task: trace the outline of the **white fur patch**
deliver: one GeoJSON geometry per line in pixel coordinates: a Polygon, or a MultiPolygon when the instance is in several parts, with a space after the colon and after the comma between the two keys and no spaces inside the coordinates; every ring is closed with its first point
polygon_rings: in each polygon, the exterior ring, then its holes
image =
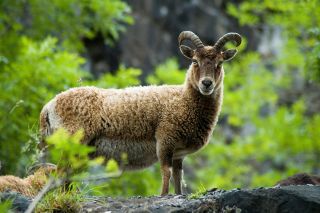
{"type": "Polygon", "coordinates": [[[55,130],[59,128],[60,127],[62,127],[62,123],[61,119],[57,114],[55,110],[56,103],[56,99],[53,99],[49,102],[48,102],[46,106],[48,114],[49,121],[50,125],[50,129],[55,130]]]}

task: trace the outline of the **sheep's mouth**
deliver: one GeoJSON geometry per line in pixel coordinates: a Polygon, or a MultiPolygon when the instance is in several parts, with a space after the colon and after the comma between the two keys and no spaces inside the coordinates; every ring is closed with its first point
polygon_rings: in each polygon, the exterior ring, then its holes
{"type": "Polygon", "coordinates": [[[212,94],[214,90],[213,86],[208,88],[202,87],[201,88],[201,85],[199,89],[201,94],[204,95],[211,95],[212,94]]]}

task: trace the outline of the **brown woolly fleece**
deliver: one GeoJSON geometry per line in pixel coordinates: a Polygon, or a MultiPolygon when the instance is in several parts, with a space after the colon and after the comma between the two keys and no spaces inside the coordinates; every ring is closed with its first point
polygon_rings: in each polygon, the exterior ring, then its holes
{"type": "Polygon", "coordinates": [[[95,156],[103,156],[107,159],[113,158],[119,162],[123,169],[138,169],[150,166],[159,160],[161,168],[163,186],[162,191],[163,195],[168,193],[169,180],[171,176],[171,167],[175,185],[175,193],[181,194],[182,161],[185,156],[198,150],[207,144],[218,119],[222,104],[224,71],[222,65],[222,61],[231,59],[235,54],[235,49],[225,57],[224,52],[217,52],[211,45],[192,51],[188,49],[183,54],[194,61],[189,67],[184,85],[170,86],[166,85],[158,86],[131,87],[123,89],[104,89],[93,87],[85,87],[73,88],[59,94],[45,105],[40,115],[40,131],[44,137],[49,135],[62,126],[72,134],[82,128],[85,133],[83,143],[96,147],[95,156]],[[122,162],[123,152],[127,155],[126,163],[122,162]]]}
{"type": "Polygon", "coordinates": [[[97,147],[97,155],[102,155],[108,158],[114,158],[120,161],[122,153],[127,153],[128,159],[126,168],[142,168],[151,164],[157,161],[156,149],[157,141],[168,144],[170,150],[175,150],[174,154],[174,158],[179,158],[189,153],[196,151],[208,142],[208,139],[217,121],[217,116],[220,111],[222,100],[222,85],[210,96],[200,96],[198,91],[194,90],[189,84],[182,86],[158,86],[136,87],[128,88],[120,90],[112,89],[102,89],[94,87],[83,87],[71,89],[56,96],[49,104],[45,106],[41,114],[41,128],[42,135],[48,135],[60,127],[65,127],[71,134],[82,128],[85,132],[85,137],[83,142],[97,147]],[[55,114],[55,120],[50,117],[50,114],[55,114]],[[51,105],[55,105],[54,109],[51,105]]]}
{"type": "Polygon", "coordinates": [[[34,174],[22,179],[18,177],[10,175],[4,176],[0,176],[0,192],[10,191],[14,191],[30,197],[35,197],[47,182],[47,175],[56,169],[52,167],[40,167],[34,174]]]}

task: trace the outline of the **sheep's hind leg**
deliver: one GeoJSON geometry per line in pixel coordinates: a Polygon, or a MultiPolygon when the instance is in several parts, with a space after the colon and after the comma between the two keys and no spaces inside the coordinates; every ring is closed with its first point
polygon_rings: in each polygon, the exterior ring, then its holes
{"type": "Polygon", "coordinates": [[[174,159],[173,162],[173,175],[175,191],[176,194],[182,194],[182,187],[181,183],[182,177],[182,165],[183,159],[174,159]]]}

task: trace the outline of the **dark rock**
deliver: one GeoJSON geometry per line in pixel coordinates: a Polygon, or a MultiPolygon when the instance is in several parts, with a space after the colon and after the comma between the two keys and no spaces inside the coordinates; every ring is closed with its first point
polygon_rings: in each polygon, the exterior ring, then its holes
{"type": "Polygon", "coordinates": [[[10,200],[12,201],[12,205],[11,209],[12,211],[17,213],[24,212],[26,211],[29,205],[32,201],[31,202],[31,198],[27,197],[15,192],[2,192],[4,193],[0,193],[0,203],[5,201],[10,200]]]}
{"type": "Polygon", "coordinates": [[[180,32],[184,30],[191,30],[198,34],[205,44],[213,44],[219,37],[228,32],[237,32],[245,36],[251,40],[247,48],[255,50],[260,42],[260,33],[255,29],[239,25],[236,19],[227,14],[226,9],[227,2],[220,0],[216,1],[180,0],[156,0],[152,1],[146,0],[126,0],[132,9],[132,15],[135,20],[134,24],[128,27],[126,33],[122,34],[119,40],[112,46],[105,44],[105,38],[99,35],[92,39],[84,39],[84,43],[87,50],[86,55],[90,62],[89,64],[91,72],[96,76],[100,76],[103,72],[110,71],[112,72],[119,67],[120,62],[127,66],[131,66],[143,69],[143,77],[150,73],[156,65],[163,62],[170,57],[177,57],[184,68],[190,64],[180,53],[177,42],[177,38],[180,32]]]}
{"type": "MultiPolygon", "coordinates": [[[[177,44],[177,38],[180,32],[184,30],[191,30],[198,34],[203,41],[207,44],[212,44],[221,36],[227,32],[236,31],[252,38],[250,44],[252,48],[258,43],[253,38],[253,29],[249,30],[239,26],[236,20],[226,13],[226,3],[223,1],[192,1],[178,0],[174,1],[170,0],[153,1],[143,0],[128,0],[133,12],[133,16],[136,20],[135,24],[129,27],[126,34],[119,41],[122,50],[121,60],[130,66],[139,67],[148,72],[156,65],[162,62],[169,57],[174,57],[183,58],[180,53],[177,44]]],[[[185,67],[190,63],[185,60],[180,61],[185,67]]]]}
{"type": "Polygon", "coordinates": [[[218,197],[219,204],[220,210],[227,206],[235,206],[240,209],[242,213],[250,212],[254,213],[269,212],[320,212],[320,187],[314,186],[287,186],[289,187],[277,188],[271,188],[265,189],[251,190],[235,191],[227,192],[218,197]]]}
{"type": "Polygon", "coordinates": [[[281,186],[296,185],[304,185],[308,184],[315,185],[320,185],[320,176],[307,174],[308,173],[299,173],[292,176],[278,182],[277,185],[281,186]]]}
{"type": "MultiPolygon", "coordinates": [[[[320,186],[302,185],[304,186],[290,186],[271,188],[260,188],[252,190],[242,190],[240,189],[227,191],[223,190],[210,190],[202,196],[196,199],[188,199],[183,196],[173,196],[171,195],[160,198],[156,196],[143,198],[144,197],[138,198],[124,199],[116,198],[112,199],[118,204],[116,208],[110,202],[109,198],[107,202],[100,202],[105,204],[103,207],[93,203],[83,203],[83,212],[87,212],[88,206],[92,212],[104,212],[108,211],[115,212],[154,212],[158,213],[173,212],[232,212],[236,213],[275,212],[283,212],[298,213],[302,212],[307,213],[320,212],[320,186]]],[[[99,200],[106,201],[106,198],[100,197],[99,200]]]]}

